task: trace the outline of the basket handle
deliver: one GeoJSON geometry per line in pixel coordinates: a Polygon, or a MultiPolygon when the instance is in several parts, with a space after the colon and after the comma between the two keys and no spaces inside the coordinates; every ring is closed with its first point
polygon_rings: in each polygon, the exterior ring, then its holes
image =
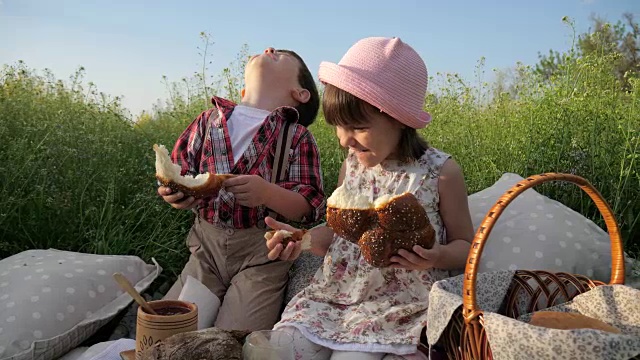
{"type": "Polygon", "coordinates": [[[624,284],[624,257],[622,241],[614,215],[609,205],[597,189],[585,179],[576,175],[559,173],[545,173],[529,177],[516,184],[502,195],[493,206],[485,217],[477,230],[468,255],[463,286],[463,316],[466,324],[479,316],[482,312],[478,308],[476,297],[476,280],[482,251],[489,235],[497,220],[509,203],[526,190],[542,183],[553,181],[563,181],[576,184],[589,195],[604,218],[611,243],[612,268],[610,284],[624,284]]]}

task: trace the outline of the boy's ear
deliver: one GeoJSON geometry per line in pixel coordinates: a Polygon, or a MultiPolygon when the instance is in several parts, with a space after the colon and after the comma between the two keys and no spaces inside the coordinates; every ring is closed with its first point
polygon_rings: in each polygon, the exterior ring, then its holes
{"type": "Polygon", "coordinates": [[[245,88],[242,88],[241,91],[241,95],[240,93],[242,99],[243,97],[244,99],[245,93],[245,88]]]}
{"type": "Polygon", "coordinates": [[[295,88],[291,90],[291,95],[293,99],[300,103],[306,103],[309,101],[310,97],[310,93],[307,89],[301,88],[295,88]]]}

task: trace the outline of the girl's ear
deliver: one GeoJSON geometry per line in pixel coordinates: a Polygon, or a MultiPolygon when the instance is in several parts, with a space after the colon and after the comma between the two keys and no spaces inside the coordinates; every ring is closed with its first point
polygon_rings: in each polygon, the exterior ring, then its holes
{"type": "Polygon", "coordinates": [[[291,95],[293,99],[300,103],[307,103],[309,100],[311,95],[309,91],[307,89],[301,88],[296,88],[291,90],[291,95]]]}
{"type": "Polygon", "coordinates": [[[241,99],[244,98],[245,94],[245,90],[243,87],[241,90],[241,99]]]}

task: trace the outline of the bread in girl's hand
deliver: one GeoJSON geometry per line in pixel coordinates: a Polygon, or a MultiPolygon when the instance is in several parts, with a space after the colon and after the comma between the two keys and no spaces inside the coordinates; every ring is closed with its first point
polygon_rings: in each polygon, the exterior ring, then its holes
{"type": "Polygon", "coordinates": [[[327,225],[332,228],[335,233],[344,238],[359,245],[364,258],[370,264],[375,267],[385,267],[391,264],[390,257],[396,254],[400,248],[411,251],[414,245],[418,245],[426,249],[432,248],[435,241],[435,232],[427,216],[426,211],[412,193],[405,193],[398,195],[384,195],[372,202],[365,196],[349,191],[343,185],[336,189],[327,201],[327,225]]]}
{"type": "Polygon", "coordinates": [[[581,314],[574,313],[547,311],[538,311],[533,314],[529,323],[531,325],[562,330],[575,329],[581,329],[586,328],[599,330],[612,333],[620,334],[622,332],[619,329],[601,321],[581,314]]]}
{"type": "Polygon", "coordinates": [[[194,177],[181,175],[181,167],[171,161],[168,151],[163,145],[154,144],[153,148],[156,154],[156,159],[155,163],[156,169],[156,177],[161,184],[170,188],[174,191],[179,191],[188,196],[192,196],[196,198],[202,198],[216,195],[222,187],[222,185],[225,180],[234,176],[230,174],[215,174],[211,173],[199,174],[194,177]]]}
{"type": "Polygon", "coordinates": [[[281,234],[283,239],[283,248],[286,248],[290,241],[296,242],[300,241],[302,251],[311,249],[311,234],[305,229],[300,229],[293,232],[285,230],[273,230],[266,232],[264,236],[266,240],[270,239],[277,233],[281,234]]]}

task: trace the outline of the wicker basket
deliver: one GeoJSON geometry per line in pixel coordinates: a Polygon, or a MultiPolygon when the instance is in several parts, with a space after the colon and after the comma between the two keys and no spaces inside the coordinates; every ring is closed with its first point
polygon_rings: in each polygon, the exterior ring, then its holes
{"type": "MultiPolygon", "coordinates": [[[[604,218],[611,241],[612,271],[609,284],[623,284],[625,271],[623,247],[618,227],[611,209],[602,196],[587,180],[575,175],[555,173],[546,173],[529,177],[516,184],[501,197],[490,210],[478,228],[468,256],[463,287],[463,307],[456,312],[442,335],[441,342],[449,359],[492,359],[491,349],[483,325],[483,311],[479,309],[476,300],[476,279],[478,272],[478,266],[485,243],[495,223],[508,204],[526,190],[540,184],[551,181],[563,181],[576,184],[591,197],[604,218]]],[[[522,315],[519,310],[524,304],[528,313],[564,303],[576,296],[604,283],[592,280],[584,276],[559,272],[555,273],[537,270],[517,270],[499,313],[515,319],[522,315]]]]}

